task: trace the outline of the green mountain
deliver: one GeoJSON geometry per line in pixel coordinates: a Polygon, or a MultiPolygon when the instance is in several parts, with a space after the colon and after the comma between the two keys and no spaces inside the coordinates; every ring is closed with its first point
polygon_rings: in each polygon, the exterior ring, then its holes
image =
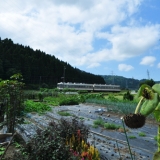
{"type": "Polygon", "coordinates": [[[66,62],[62,61],[58,59],[53,55],[52,56],[47,54],[42,51],[38,50],[34,50],[28,46],[24,46],[19,44],[14,44],[12,40],[10,39],[3,39],[2,41],[0,37],[0,78],[3,79],[9,79],[12,75],[16,73],[20,73],[22,74],[24,78],[24,82],[29,86],[43,86],[56,87],[57,83],[64,81],[63,77],[65,77],[65,82],[87,83],[95,84],[93,83],[101,84],[105,84],[105,82],[102,76],[98,75],[91,74],[73,67],[69,64],[66,62]]]}
{"type": "Polygon", "coordinates": [[[138,89],[141,82],[145,81],[145,79],[141,80],[139,80],[132,78],[126,78],[122,76],[106,75],[102,75],[102,76],[104,79],[107,85],[108,84],[120,85],[121,89],[138,89]]]}

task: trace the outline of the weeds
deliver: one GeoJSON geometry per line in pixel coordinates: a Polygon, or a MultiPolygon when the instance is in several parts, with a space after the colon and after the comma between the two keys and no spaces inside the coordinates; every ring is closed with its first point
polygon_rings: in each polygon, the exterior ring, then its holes
{"type": "Polygon", "coordinates": [[[127,137],[130,139],[136,139],[136,137],[137,136],[131,135],[127,137]]]}
{"type": "Polygon", "coordinates": [[[104,126],[105,129],[112,129],[113,130],[121,128],[122,127],[111,123],[105,123],[104,126]]]}
{"type": "Polygon", "coordinates": [[[92,123],[94,123],[92,127],[94,128],[98,128],[98,126],[103,127],[106,129],[113,129],[113,130],[117,129],[122,128],[121,126],[111,123],[105,123],[102,118],[100,118],[96,120],[92,123]]]}
{"type": "Polygon", "coordinates": [[[5,148],[4,147],[0,147],[0,156],[4,154],[5,148]]]}
{"type": "Polygon", "coordinates": [[[105,123],[102,119],[103,118],[100,118],[98,119],[93,122],[94,124],[95,125],[103,127],[105,123]]]}
{"type": "Polygon", "coordinates": [[[144,137],[147,135],[143,132],[139,132],[139,136],[144,137]]]}
{"type": "Polygon", "coordinates": [[[67,112],[61,111],[60,111],[56,113],[60,114],[58,115],[65,116],[71,116],[73,115],[67,112]]]}
{"type": "Polygon", "coordinates": [[[24,102],[25,108],[25,112],[36,112],[40,114],[41,114],[47,111],[51,111],[51,107],[43,103],[39,102],[33,102],[32,100],[28,100],[24,102]]]}

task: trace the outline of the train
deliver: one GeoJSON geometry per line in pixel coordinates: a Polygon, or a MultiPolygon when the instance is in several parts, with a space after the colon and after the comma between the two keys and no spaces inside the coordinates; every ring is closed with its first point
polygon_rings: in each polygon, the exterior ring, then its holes
{"type": "Polygon", "coordinates": [[[120,85],[114,85],[98,84],[93,84],[77,83],[73,83],[69,82],[65,83],[63,82],[59,82],[61,83],[57,83],[57,88],[60,90],[67,89],[82,90],[90,91],[109,92],[120,92],[121,90],[120,85]]]}

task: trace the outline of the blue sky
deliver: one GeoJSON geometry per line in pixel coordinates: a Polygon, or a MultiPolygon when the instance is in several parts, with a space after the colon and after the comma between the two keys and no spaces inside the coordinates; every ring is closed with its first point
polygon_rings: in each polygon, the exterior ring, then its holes
{"type": "Polygon", "coordinates": [[[141,79],[148,78],[147,70],[149,74],[149,77],[156,81],[160,81],[160,17],[160,0],[78,0],[48,0],[44,1],[34,0],[4,0],[6,1],[0,0],[0,35],[1,39],[10,38],[15,42],[35,49],[39,49],[48,54],[53,55],[61,60],[70,64],[75,67],[90,73],[101,75],[114,75],[123,76],[128,78],[141,79]]]}

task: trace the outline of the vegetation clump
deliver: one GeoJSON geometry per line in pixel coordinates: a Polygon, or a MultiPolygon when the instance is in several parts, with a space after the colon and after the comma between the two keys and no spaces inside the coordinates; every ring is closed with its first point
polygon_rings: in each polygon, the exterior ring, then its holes
{"type": "Polygon", "coordinates": [[[144,137],[147,135],[143,132],[139,132],[139,136],[144,137]]]}
{"type": "Polygon", "coordinates": [[[127,100],[131,101],[135,98],[134,97],[128,90],[127,93],[126,92],[123,96],[123,100],[127,100]]]}
{"type": "Polygon", "coordinates": [[[102,118],[100,118],[96,120],[93,122],[93,128],[97,128],[98,126],[103,127],[106,129],[113,129],[113,130],[117,129],[122,128],[121,126],[111,123],[105,123],[102,118]]]}
{"type": "Polygon", "coordinates": [[[64,119],[60,119],[58,123],[56,123],[53,121],[49,124],[48,128],[44,130],[37,130],[37,135],[34,136],[29,143],[25,144],[27,145],[23,147],[21,147],[20,151],[15,153],[13,158],[11,159],[14,160],[36,160],[34,159],[41,160],[78,160],[85,159],[100,160],[100,156],[98,151],[95,147],[90,145],[87,141],[89,131],[87,126],[84,125],[82,121],[78,121],[76,120],[78,119],[74,118],[70,121],[68,121],[64,119]]]}
{"type": "Polygon", "coordinates": [[[39,102],[35,102],[31,100],[28,100],[24,102],[25,108],[25,110],[23,111],[28,112],[36,112],[41,114],[47,111],[51,111],[51,107],[49,105],[39,102]]]}
{"type": "Polygon", "coordinates": [[[78,99],[77,99],[74,97],[67,97],[63,99],[59,102],[60,107],[62,105],[78,105],[79,103],[78,99]]]}
{"type": "Polygon", "coordinates": [[[60,114],[58,115],[65,116],[71,116],[73,115],[67,112],[61,111],[60,111],[56,113],[60,114]]]}

